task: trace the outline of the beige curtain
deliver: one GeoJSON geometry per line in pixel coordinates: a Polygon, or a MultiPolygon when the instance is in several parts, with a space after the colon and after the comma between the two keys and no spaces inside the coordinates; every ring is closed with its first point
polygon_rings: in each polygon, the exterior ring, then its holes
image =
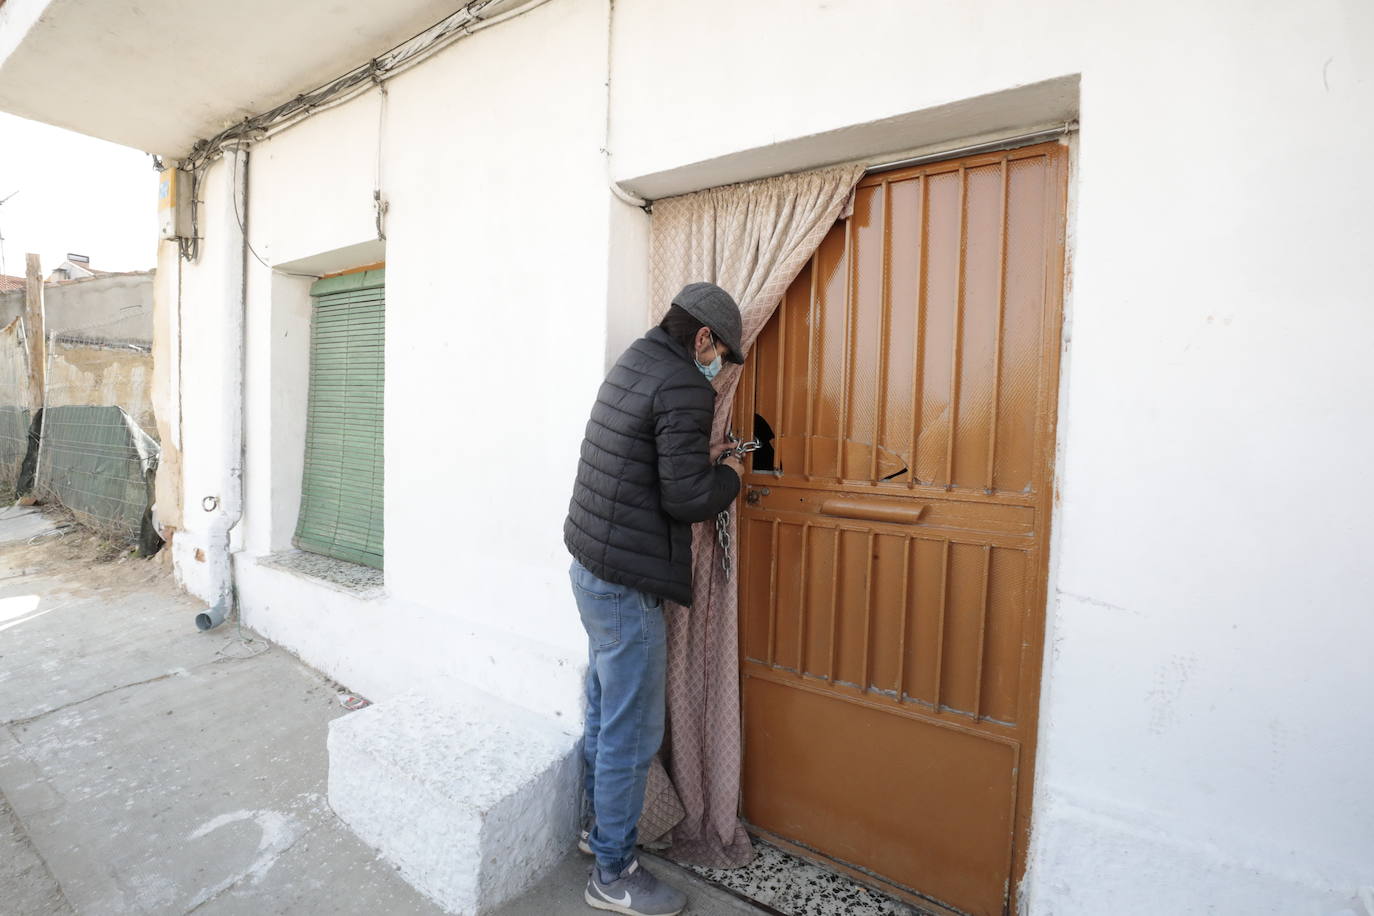
{"type": "MultiPolygon", "coordinates": [[[[671,855],[680,860],[722,868],[749,863],[754,853],[738,819],[741,743],[737,642],[737,594],[734,580],[726,581],[714,523],[708,522],[694,528],[694,607],[670,606],[668,636],[668,706],[667,769],[671,785],[654,778],[654,791],[648,792],[640,839],[651,843],[671,824],[671,855]]],[[[650,277],[653,320],[661,319],[673,296],[686,282],[715,282],[734,296],[743,314],[743,346],[747,354],[786,291],[837,219],[844,214],[863,169],[858,166],[845,166],[719,188],[654,202],[650,240],[650,277]]],[[[743,419],[732,424],[730,416],[740,368],[728,364],[715,383],[718,394],[712,439],[721,442],[730,424],[746,439],[751,425],[743,419]]]]}

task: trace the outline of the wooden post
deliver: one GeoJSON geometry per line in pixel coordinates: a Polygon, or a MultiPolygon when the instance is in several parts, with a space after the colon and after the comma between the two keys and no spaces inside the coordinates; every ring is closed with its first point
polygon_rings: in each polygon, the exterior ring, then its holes
{"type": "Polygon", "coordinates": [[[44,287],[39,255],[30,253],[26,257],[25,337],[28,361],[28,375],[30,391],[30,406],[34,411],[44,407],[44,396],[46,361],[46,335],[43,299],[44,287]]]}

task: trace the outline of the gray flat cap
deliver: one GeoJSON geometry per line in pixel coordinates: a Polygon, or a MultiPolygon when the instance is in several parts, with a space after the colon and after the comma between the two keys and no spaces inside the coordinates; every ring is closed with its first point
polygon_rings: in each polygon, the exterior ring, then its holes
{"type": "Polygon", "coordinates": [[[742,345],[742,322],[739,307],[729,293],[713,283],[705,282],[695,282],[687,285],[672,299],[672,304],[681,307],[708,327],[727,347],[729,351],[724,358],[730,362],[737,364],[743,364],[742,345]]]}

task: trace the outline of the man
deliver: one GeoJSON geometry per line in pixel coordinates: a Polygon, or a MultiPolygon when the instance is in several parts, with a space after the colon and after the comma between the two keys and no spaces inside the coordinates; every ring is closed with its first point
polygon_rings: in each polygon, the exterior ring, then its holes
{"type": "Polygon", "coordinates": [[[564,528],[565,542],[574,559],[570,571],[574,596],[589,639],[586,724],[584,733],[585,785],[594,820],[583,845],[597,858],[583,896],[592,907],[633,916],[671,916],[682,911],[686,897],[641,867],[634,852],[649,763],[661,744],[665,721],[666,645],[663,600],[689,606],[692,600],[691,523],[709,520],[731,505],[739,490],[742,468],[733,456],[716,463],[729,446],[709,443],[716,394],[710,383],[726,360],[741,364],[741,314],[732,297],[713,283],[692,283],[681,289],[664,320],[626,350],[603,381],[586,430],[569,514],[564,528]]]}

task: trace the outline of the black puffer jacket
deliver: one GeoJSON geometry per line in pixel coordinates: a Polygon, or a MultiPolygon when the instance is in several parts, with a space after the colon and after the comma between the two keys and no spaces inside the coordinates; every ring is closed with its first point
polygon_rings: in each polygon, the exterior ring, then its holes
{"type": "Polygon", "coordinates": [[[587,427],[564,536],[571,555],[596,576],[686,605],[692,603],[690,523],[708,520],[729,506],[739,491],[740,480],[733,470],[710,463],[709,439],[716,392],[698,370],[688,350],[659,328],[653,328],[622,355],[602,384],[587,427]]]}

